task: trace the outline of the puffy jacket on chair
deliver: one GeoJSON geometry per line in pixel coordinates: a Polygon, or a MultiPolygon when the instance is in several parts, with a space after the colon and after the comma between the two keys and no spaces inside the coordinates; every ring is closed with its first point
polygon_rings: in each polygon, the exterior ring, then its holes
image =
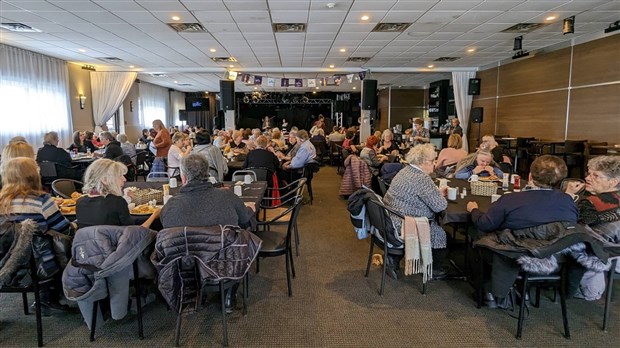
{"type": "MultiPolygon", "coordinates": [[[[218,282],[222,280],[235,280],[242,279],[257,256],[263,241],[253,234],[237,226],[223,225],[217,225],[208,227],[179,227],[164,229],[158,233],[154,252],[151,257],[151,261],[158,270],[158,285],[160,292],[171,308],[179,312],[183,310],[183,303],[187,303],[189,298],[197,297],[203,285],[210,282],[218,282]]],[[[197,300],[193,302],[196,307],[200,304],[197,300]]]]}
{"type": "Polygon", "coordinates": [[[344,196],[353,194],[357,190],[362,188],[362,186],[371,187],[372,174],[367,164],[357,156],[351,155],[345,159],[344,163],[345,171],[342,178],[339,194],[344,196]]]}
{"type": "Polygon", "coordinates": [[[132,264],[137,258],[139,263],[139,278],[155,278],[155,271],[147,258],[142,256],[144,251],[150,246],[155,239],[156,232],[140,226],[92,226],[78,230],[74,239],[72,247],[72,259],[63,272],[62,280],[64,292],[68,299],[77,301],[83,316],[90,329],[93,302],[110,297],[111,314],[113,319],[121,319],[126,315],[129,296],[129,281],[133,277],[132,264]]]}

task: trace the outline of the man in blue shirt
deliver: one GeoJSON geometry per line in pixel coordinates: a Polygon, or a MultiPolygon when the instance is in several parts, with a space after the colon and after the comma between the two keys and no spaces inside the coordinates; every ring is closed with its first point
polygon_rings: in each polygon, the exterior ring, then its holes
{"type": "Polygon", "coordinates": [[[302,168],[308,163],[314,160],[316,156],[316,150],[312,143],[309,140],[309,136],[306,130],[302,130],[297,133],[297,140],[300,144],[299,148],[297,152],[293,158],[289,161],[283,164],[283,169],[287,170],[290,169],[297,169],[302,168]]]}

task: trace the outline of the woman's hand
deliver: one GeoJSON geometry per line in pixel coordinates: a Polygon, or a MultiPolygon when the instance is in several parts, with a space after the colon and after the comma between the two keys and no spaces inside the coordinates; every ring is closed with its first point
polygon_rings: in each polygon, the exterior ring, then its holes
{"type": "Polygon", "coordinates": [[[439,190],[442,196],[445,197],[447,196],[449,186],[448,188],[448,186],[444,186],[444,187],[439,188],[439,190]]]}
{"type": "Polygon", "coordinates": [[[469,213],[471,213],[474,209],[478,209],[478,204],[475,202],[471,201],[467,203],[467,207],[466,208],[469,213]]]}
{"type": "Polygon", "coordinates": [[[484,171],[486,170],[484,166],[477,166],[472,170],[473,174],[479,174],[484,171]]]}
{"type": "Polygon", "coordinates": [[[575,181],[571,181],[569,182],[568,183],[565,192],[571,195],[575,195],[579,192],[585,187],[585,183],[575,181]]]}

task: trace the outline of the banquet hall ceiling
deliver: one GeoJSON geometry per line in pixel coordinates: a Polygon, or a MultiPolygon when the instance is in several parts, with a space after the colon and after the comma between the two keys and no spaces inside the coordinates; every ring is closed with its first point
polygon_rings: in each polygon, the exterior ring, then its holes
{"type": "MultiPolygon", "coordinates": [[[[394,88],[421,87],[440,79],[450,78],[450,71],[469,71],[513,57],[513,38],[523,34],[523,49],[533,51],[564,43],[601,37],[605,28],[620,18],[620,1],[574,0],[458,0],[453,1],[361,0],[168,0],[1,0],[0,5],[1,23],[21,23],[42,31],[30,33],[0,29],[0,42],[56,57],[75,63],[92,65],[99,71],[137,71],[141,80],[182,91],[219,91],[219,80],[223,79],[227,69],[263,77],[261,90],[281,90],[279,78],[304,79],[304,87],[287,87],[288,91],[308,91],[307,80],[366,71],[366,75],[394,88]],[[372,32],[377,23],[412,23],[402,32],[372,32]],[[167,23],[199,23],[206,31],[185,33],[173,30],[167,23]],[[305,23],[305,31],[274,33],[273,23],[305,23]],[[517,23],[543,23],[542,27],[526,33],[501,32],[517,23]],[[575,15],[574,34],[562,35],[563,19],[575,15]],[[212,57],[234,57],[237,62],[214,62],[212,57]],[[266,85],[268,78],[275,78],[277,88],[266,85]],[[362,62],[346,61],[352,57],[369,58],[362,62]],[[434,61],[441,57],[455,57],[454,61],[434,61]],[[120,61],[105,61],[102,57],[114,57],[120,61]],[[165,76],[154,77],[154,72],[165,76]]],[[[351,83],[344,77],[340,86],[324,86],[321,90],[350,91],[361,83],[356,79],[351,83]]],[[[251,91],[256,86],[244,83],[237,79],[236,91],[251,91]]]]}

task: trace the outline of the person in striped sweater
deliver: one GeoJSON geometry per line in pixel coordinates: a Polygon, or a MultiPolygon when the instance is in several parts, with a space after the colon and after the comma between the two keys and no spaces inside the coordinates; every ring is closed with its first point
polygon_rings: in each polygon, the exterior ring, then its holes
{"type": "MultiPolygon", "coordinates": [[[[38,232],[44,235],[48,235],[53,231],[64,234],[70,234],[73,228],[71,224],[60,212],[53,198],[42,190],[38,166],[34,159],[26,157],[16,157],[8,161],[2,168],[2,188],[0,192],[0,220],[7,220],[15,222],[21,222],[28,219],[32,220],[37,224],[38,232]]],[[[54,255],[51,243],[43,238],[33,238],[33,249],[38,251],[39,257],[34,256],[39,270],[43,266],[45,273],[52,276],[56,280],[50,288],[40,292],[44,315],[50,315],[52,309],[66,310],[66,306],[60,305],[59,300],[62,289],[60,279],[62,271],[55,257],[48,259],[45,255],[54,255]]]]}

